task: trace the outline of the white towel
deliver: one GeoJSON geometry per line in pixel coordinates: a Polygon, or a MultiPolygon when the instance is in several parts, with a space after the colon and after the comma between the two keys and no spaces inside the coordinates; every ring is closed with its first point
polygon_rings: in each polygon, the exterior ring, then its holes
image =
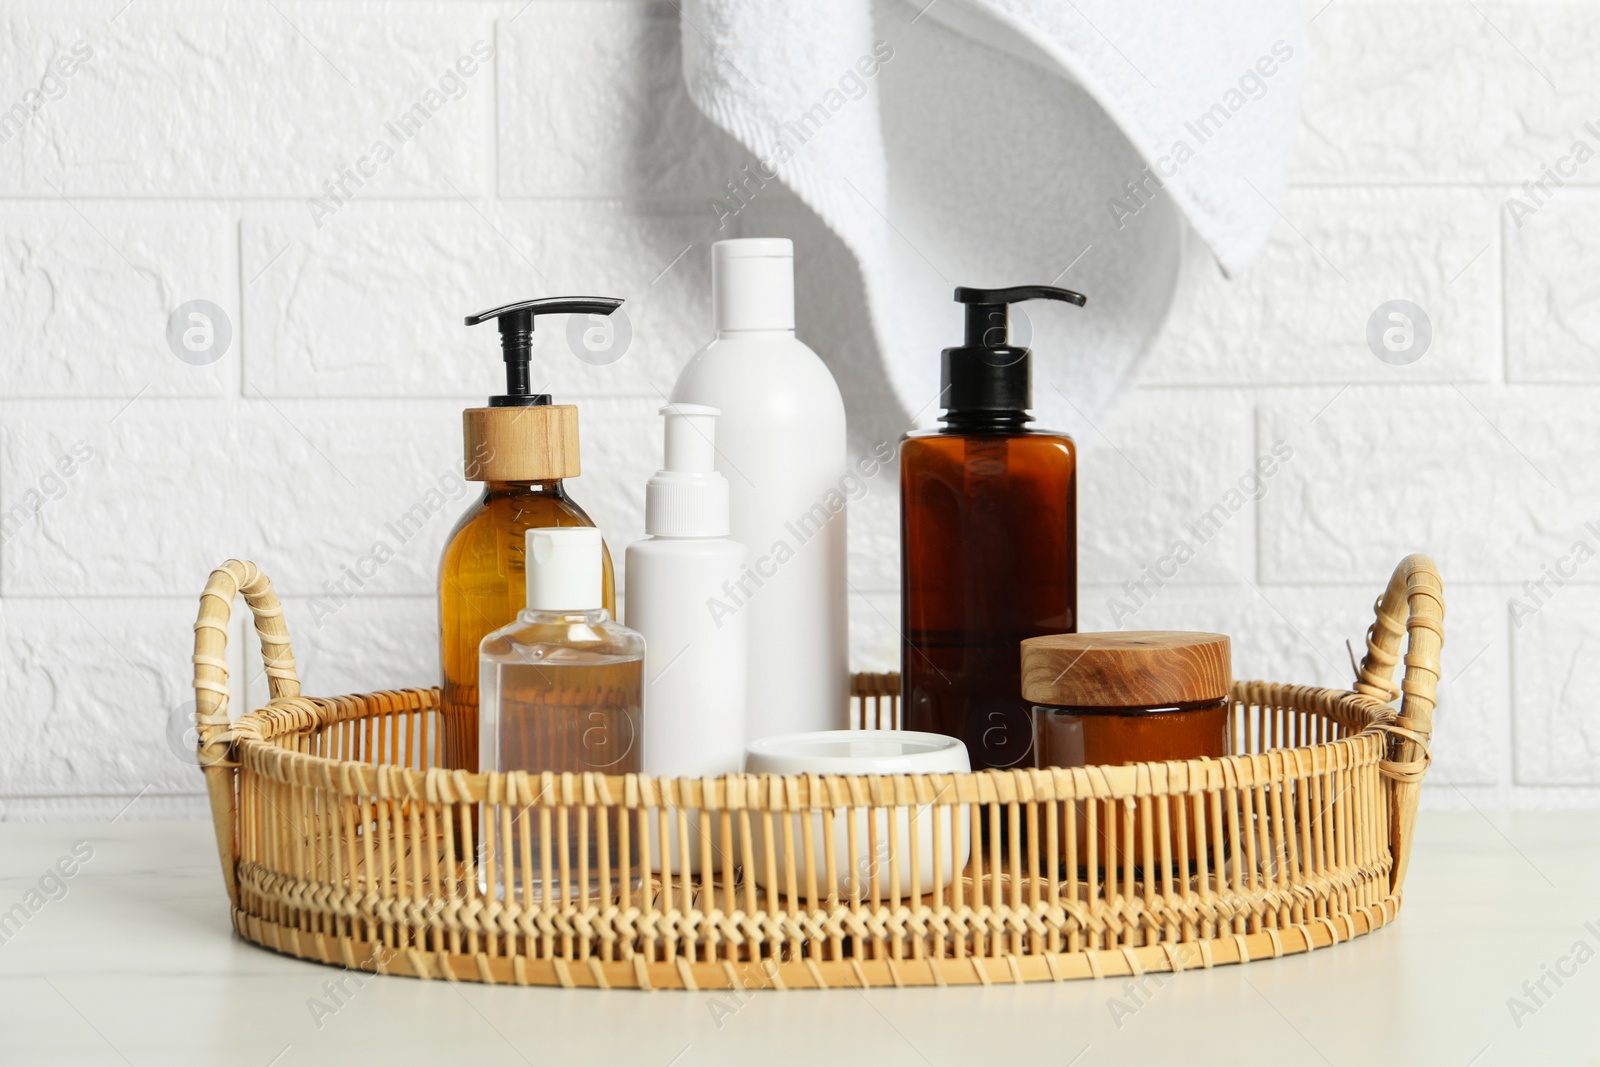
{"type": "Polygon", "coordinates": [[[1088,294],[1087,309],[1036,303],[1014,318],[1014,332],[1035,348],[1035,406],[1042,424],[1077,430],[1117,393],[1159,332],[1180,277],[1186,227],[1192,228],[1226,273],[1241,268],[1262,243],[1276,216],[1295,130],[1301,48],[1299,7],[1294,0],[943,0],[877,0],[684,0],[682,33],[685,79],[695,105],[751,151],[753,168],[782,181],[835,232],[857,260],[885,372],[906,412],[925,426],[938,414],[939,349],[960,342],[961,318],[951,287],[1055,282],[1088,294]]]}

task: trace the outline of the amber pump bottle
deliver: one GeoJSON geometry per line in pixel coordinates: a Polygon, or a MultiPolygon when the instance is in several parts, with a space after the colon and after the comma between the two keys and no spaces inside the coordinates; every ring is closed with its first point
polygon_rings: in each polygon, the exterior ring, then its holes
{"type": "Polygon", "coordinates": [[[1008,306],[1024,299],[1052,299],[1083,306],[1083,295],[1047,285],[1000,289],[956,288],[955,299],[966,306],[965,344],[942,351],[942,428],[907,434],[901,447],[902,541],[902,699],[904,729],[948,734],[965,741],[974,768],[1024,765],[1030,756],[1033,736],[1030,711],[1021,694],[1020,642],[1027,638],[1077,630],[1076,450],[1069,435],[1031,428],[1031,350],[1009,344],[1008,306]]]}
{"type": "MultiPolygon", "coordinates": [[[[465,476],[485,484],[482,497],[466,511],[451,532],[441,559],[439,577],[442,686],[442,756],[445,767],[479,771],[479,645],[487,634],[513,621],[526,604],[525,537],[528,528],[596,525],[564,489],[564,480],[580,475],[577,407],[552,404],[550,395],[530,392],[529,365],[535,317],[546,314],[611,314],[623,300],[603,297],[554,297],[519,302],[466,317],[468,327],[493,319],[498,322],[506,371],[506,394],[490,397],[486,408],[467,408],[463,414],[465,476]]],[[[602,604],[615,615],[614,578],[610,553],[602,544],[602,604]]]]}

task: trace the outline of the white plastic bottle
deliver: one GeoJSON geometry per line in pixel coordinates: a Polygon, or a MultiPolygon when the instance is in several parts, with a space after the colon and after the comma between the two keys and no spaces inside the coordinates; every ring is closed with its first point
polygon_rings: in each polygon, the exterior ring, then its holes
{"type": "Polygon", "coordinates": [[[725,595],[724,586],[737,580],[747,560],[746,546],[729,539],[729,484],[714,468],[716,408],[671,403],[660,410],[665,422],[664,465],[647,483],[645,527],[648,537],[627,547],[625,605],[628,626],[646,637],[645,702],[652,724],[645,736],[642,770],[647,774],[696,777],[740,772],[746,739],[747,659],[747,615],[717,613],[712,602],[725,595]]]}
{"type": "Polygon", "coordinates": [[[787,238],[724,240],[713,245],[713,308],[718,336],[690,360],[675,385],[672,401],[718,407],[716,466],[729,484],[731,537],[746,546],[750,557],[738,580],[725,589],[716,608],[720,617],[749,616],[749,686],[747,742],[778,734],[847,728],[849,701],[846,527],[846,424],[842,395],[823,361],[795,336],[793,246],[787,238]]]}

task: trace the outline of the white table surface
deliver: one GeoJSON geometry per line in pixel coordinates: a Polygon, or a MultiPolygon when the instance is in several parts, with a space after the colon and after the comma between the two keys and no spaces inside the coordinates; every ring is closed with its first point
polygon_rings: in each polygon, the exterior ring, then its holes
{"type": "Polygon", "coordinates": [[[524,989],[372,977],[319,1018],[311,1003],[341,971],[276,955],[233,937],[209,825],[197,823],[0,824],[0,913],[13,908],[77,842],[88,841],[94,856],[21,927],[0,934],[0,1064],[275,1064],[621,1064],[648,1067],[709,1063],[982,1065],[1213,1064],[1600,1064],[1600,814],[1495,814],[1422,812],[1418,847],[1398,922],[1370,936],[1311,954],[1164,977],[1131,997],[1123,979],[1010,987],[768,993],[753,994],[524,989]],[[1521,989],[1571,953],[1581,940],[1595,955],[1561,964],[1572,975],[1536,1006],[1521,989]],[[1507,1000],[1517,996],[1535,1010],[1514,1020],[1507,1000]]]}

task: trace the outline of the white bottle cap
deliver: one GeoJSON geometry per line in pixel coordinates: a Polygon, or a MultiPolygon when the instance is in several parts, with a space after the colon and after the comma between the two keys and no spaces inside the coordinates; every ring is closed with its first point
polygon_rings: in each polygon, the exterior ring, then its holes
{"type": "Polygon", "coordinates": [[[650,536],[715,538],[726,537],[729,532],[728,482],[715,469],[714,423],[720,412],[717,408],[687,404],[667,404],[659,412],[664,418],[664,466],[646,484],[645,531],[650,536]]]}
{"type": "Polygon", "coordinates": [[[779,238],[753,238],[718,241],[712,245],[712,284],[714,321],[719,332],[747,330],[772,330],[793,329],[795,324],[794,300],[793,247],[792,240],[779,238]]]}
{"type": "Polygon", "coordinates": [[[599,529],[592,527],[541,527],[526,530],[525,561],[527,610],[537,612],[580,612],[603,607],[602,584],[602,535],[599,529]]]}

